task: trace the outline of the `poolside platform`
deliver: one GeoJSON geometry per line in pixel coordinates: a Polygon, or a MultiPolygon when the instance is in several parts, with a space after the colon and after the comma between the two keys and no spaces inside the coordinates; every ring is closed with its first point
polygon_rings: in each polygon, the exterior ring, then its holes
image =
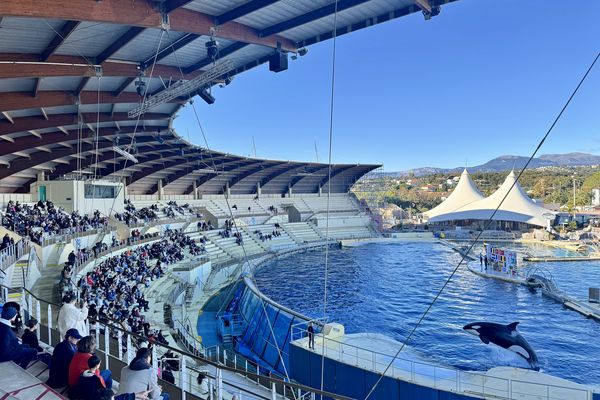
{"type": "Polygon", "coordinates": [[[482,270],[481,267],[474,262],[466,263],[469,271],[481,277],[494,279],[505,282],[515,284],[519,284],[524,286],[533,287],[538,287],[541,285],[538,283],[529,282],[523,277],[518,275],[516,276],[510,276],[505,273],[499,272],[489,268],[486,270],[482,270]]]}
{"type": "Polygon", "coordinates": [[[529,262],[569,262],[592,261],[600,261],[600,256],[578,256],[574,257],[524,257],[523,260],[529,262]]]}

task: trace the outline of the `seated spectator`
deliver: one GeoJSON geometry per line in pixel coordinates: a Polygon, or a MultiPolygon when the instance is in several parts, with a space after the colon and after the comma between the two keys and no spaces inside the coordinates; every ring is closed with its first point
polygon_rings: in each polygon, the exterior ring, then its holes
{"type": "Polygon", "coordinates": [[[69,367],[72,359],[76,352],[78,341],[82,338],[77,329],[69,329],[65,335],[65,339],[56,346],[52,355],[48,380],[47,385],[53,388],[59,388],[67,386],[68,382],[69,367]]]}
{"type": "Polygon", "coordinates": [[[148,392],[146,391],[138,393],[128,393],[116,396],[115,397],[111,389],[106,388],[104,382],[100,376],[98,375],[101,362],[100,357],[93,355],[87,360],[88,368],[80,375],[78,384],[71,389],[69,394],[71,399],[94,400],[100,400],[107,398],[118,400],[122,400],[147,399],[148,392]],[[110,397],[106,397],[107,391],[109,391],[110,397]]]}
{"type": "Polygon", "coordinates": [[[81,308],[76,307],[76,298],[74,294],[68,294],[63,297],[63,303],[64,303],[59,312],[58,323],[58,327],[61,337],[63,337],[69,329],[76,329],[83,334],[87,334],[87,329],[85,323],[88,313],[87,302],[84,302],[81,308]]]}
{"type": "Polygon", "coordinates": [[[18,364],[21,368],[26,369],[30,362],[35,356],[37,353],[36,349],[33,349],[26,345],[20,344],[15,334],[12,329],[12,322],[16,320],[18,310],[5,304],[0,315],[0,362],[13,361],[18,364]]]}
{"type": "MultiPolygon", "coordinates": [[[[78,383],[79,377],[88,367],[88,359],[93,356],[96,345],[95,338],[92,336],[85,336],[77,343],[77,352],[73,357],[69,366],[69,372],[68,381],[70,386],[74,386],[78,383]]],[[[103,384],[107,389],[111,389],[112,387],[111,371],[107,370],[100,371],[96,371],[96,375],[99,377],[103,384]]]]}
{"type": "Polygon", "coordinates": [[[25,325],[26,327],[21,339],[23,344],[27,345],[31,348],[36,350],[38,354],[35,358],[41,361],[47,365],[50,365],[51,359],[51,355],[45,352],[45,351],[39,344],[38,338],[36,332],[38,325],[38,321],[34,318],[30,318],[25,325]]]}
{"type": "Polygon", "coordinates": [[[118,394],[131,393],[135,393],[143,391],[149,391],[148,399],[155,400],[169,400],[169,394],[162,392],[162,388],[158,383],[157,371],[151,365],[151,357],[152,353],[150,349],[146,348],[140,348],[137,352],[136,356],[129,365],[121,370],[121,376],[118,394]]]}
{"type": "Polygon", "coordinates": [[[199,372],[197,378],[197,382],[199,386],[199,393],[197,393],[203,397],[207,397],[209,393],[208,379],[206,375],[202,372],[199,372]]]}

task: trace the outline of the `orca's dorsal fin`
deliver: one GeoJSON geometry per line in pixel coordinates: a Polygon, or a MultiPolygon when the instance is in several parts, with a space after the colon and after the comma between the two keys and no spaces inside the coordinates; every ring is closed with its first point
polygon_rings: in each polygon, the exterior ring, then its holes
{"type": "Polygon", "coordinates": [[[518,326],[519,322],[514,322],[509,324],[508,323],[507,327],[511,332],[516,330],[517,328],[517,324],[518,326]]]}

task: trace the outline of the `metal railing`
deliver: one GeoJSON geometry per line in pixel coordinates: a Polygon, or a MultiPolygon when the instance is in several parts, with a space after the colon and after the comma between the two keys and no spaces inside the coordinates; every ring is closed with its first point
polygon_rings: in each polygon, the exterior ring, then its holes
{"type": "Polygon", "coordinates": [[[108,233],[116,231],[109,225],[104,225],[99,227],[90,229],[80,226],[69,228],[63,229],[56,233],[49,234],[45,232],[41,240],[41,246],[44,247],[53,244],[61,242],[67,242],[73,239],[103,233],[108,233]]]}
{"type": "Polygon", "coordinates": [[[0,252],[0,277],[4,275],[6,269],[8,268],[26,254],[30,252],[30,243],[28,239],[24,238],[17,242],[12,245],[10,245],[1,251],[0,252]]]}
{"type": "MultiPolygon", "coordinates": [[[[593,400],[593,390],[589,390],[573,387],[541,383],[495,376],[484,373],[473,372],[400,357],[394,359],[393,354],[387,354],[360,347],[329,338],[315,332],[315,348],[318,353],[324,349],[325,356],[343,363],[381,374],[390,365],[385,375],[396,379],[446,391],[485,397],[527,400],[593,400]]],[[[302,326],[293,326],[292,341],[297,340],[294,345],[303,346],[308,334],[302,326]]]]}
{"type": "MultiPolygon", "coordinates": [[[[265,399],[277,400],[304,396],[308,393],[343,400],[349,399],[347,397],[315,389],[299,384],[285,381],[279,378],[261,375],[250,368],[245,369],[231,363],[228,358],[218,362],[204,356],[159,343],[152,345],[153,367],[158,367],[159,357],[169,351],[179,359],[179,370],[176,376],[176,385],[161,380],[160,383],[173,400],[200,399],[195,377],[199,370],[208,377],[210,389],[209,398],[220,400],[227,397],[226,393],[234,393],[241,399],[265,399]],[[260,382],[259,386],[254,382],[260,382]]],[[[111,369],[114,377],[120,376],[120,369],[127,365],[134,357],[136,344],[148,339],[124,329],[118,322],[110,320],[106,322],[91,320],[95,323],[92,328],[97,344],[96,354],[103,359],[104,368],[111,369]]],[[[21,308],[25,318],[34,317],[40,321],[40,327],[37,332],[39,340],[54,347],[61,341],[54,323],[61,305],[41,299],[26,289],[22,287],[21,308]]],[[[1,296],[7,296],[10,289],[2,284],[0,292],[1,296]]]]}

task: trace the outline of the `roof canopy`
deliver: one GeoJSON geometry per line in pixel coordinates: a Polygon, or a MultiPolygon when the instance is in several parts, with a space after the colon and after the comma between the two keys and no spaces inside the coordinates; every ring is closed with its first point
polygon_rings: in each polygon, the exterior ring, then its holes
{"type": "Polygon", "coordinates": [[[478,189],[471,179],[466,168],[465,168],[455,188],[447,199],[434,208],[424,213],[431,219],[436,216],[455,211],[466,205],[484,198],[483,194],[478,189]]]}
{"type": "Polygon", "coordinates": [[[517,180],[514,171],[511,171],[501,186],[493,194],[486,198],[468,204],[452,212],[443,214],[430,218],[430,222],[437,222],[457,220],[486,220],[490,218],[497,207],[502,203],[497,213],[494,215],[493,220],[509,221],[526,223],[543,227],[547,226],[547,218],[553,218],[555,213],[540,206],[528,197],[517,180]]]}
{"type": "MultiPolygon", "coordinates": [[[[129,186],[129,193],[154,193],[160,179],[166,194],[189,193],[195,182],[202,193],[218,193],[228,183],[232,193],[252,193],[260,183],[264,193],[280,193],[291,187],[294,192],[314,192],[326,182],[324,165],[249,159],[205,150],[185,142],[171,130],[176,113],[195,93],[172,99],[142,115],[139,120],[128,117],[128,112],[140,104],[137,91],[142,81],[149,95],[155,95],[177,81],[187,81],[201,74],[214,63],[207,51],[207,43],[216,40],[218,44],[217,60],[231,60],[234,69],[207,86],[228,82],[233,76],[267,62],[277,52],[305,54],[300,48],[331,38],[336,4],[333,0],[296,0],[292,2],[272,0],[37,0],[0,0],[0,159],[0,192],[27,192],[38,172],[45,171],[51,178],[78,170],[104,177],[125,177],[129,186]],[[111,149],[114,145],[127,146],[140,162],[134,165],[111,149]],[[206,165],[219,173],[188,175],[206,165]]],[[[456,0],[339,0],[337,4],[337,36],[413,13],[422,12],[426,19],[439,13],[441,5],[456,0]]],[[[344,191],[363,174],[377,166],[337,165],[332,172],[332,191],[344,191]]],[[[310,55],[295,62],[310,62],[310,55]]]]}

